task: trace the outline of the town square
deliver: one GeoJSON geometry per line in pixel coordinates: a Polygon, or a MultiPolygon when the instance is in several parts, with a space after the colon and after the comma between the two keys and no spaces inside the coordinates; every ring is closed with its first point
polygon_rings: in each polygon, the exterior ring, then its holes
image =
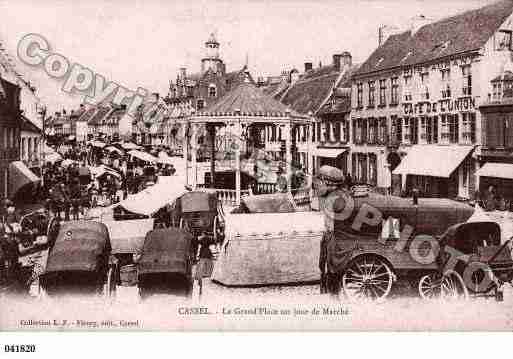
{"type": "Polygon", "coordinates": [[[309,1],[295,2],[222,4],[205,18],[191,14],[198,4],[136,4],[134,9],[82,4],[77,12],[63,5],[62,24],[49,24],[42,16],[24,30],[17,24],[0,26],[0,328],[69,330],[78,329],[199,329],[256,330],[287,329],[286,317],[296,329],[304,319],[313,330],[511,330],[513,319],[513,0],[437,2],[355,1],[344,4],[327,3],[330,15],[309,1]],[[78,26],[88,16],[106,27],[78,26]],[[228,13],[230,6],[237,8],[238,15],[228,13]]]}

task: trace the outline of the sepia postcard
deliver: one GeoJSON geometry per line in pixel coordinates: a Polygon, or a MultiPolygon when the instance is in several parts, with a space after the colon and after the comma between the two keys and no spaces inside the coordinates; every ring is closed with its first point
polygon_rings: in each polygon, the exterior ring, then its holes
{"type": "MultiPolygon", "coordinates": [[[[512,331],[513,323],[513,0],[326,0],[226,1],[102,0],[76,1],[46,0],[0,1],[0,331],[28,332],[247,331],[512,331]]],[[[33,345],[6,344],[4,352],[34,352],[33,345]]]]}

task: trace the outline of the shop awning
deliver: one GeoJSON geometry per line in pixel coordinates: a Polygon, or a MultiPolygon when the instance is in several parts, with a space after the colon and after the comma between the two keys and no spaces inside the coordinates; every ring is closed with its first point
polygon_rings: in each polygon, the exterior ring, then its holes
{"type": "Polygon", "coordinates": [[[160,177],[156,184],[130,197],[119,203],[120,206],[133,213],[150,216],[163,207],[174,202],[180,196],[187,192],[183,184],[183,179],[178,176],[169,176],[167,177],[160,177]]]}
{"type": "Polygon", "coordinates": [[[156,158],[150,154],[142,151],[136,150],[132,150],[128,152],[128,154],[141,160],[147,162],[156,162],[158,161],[157,158],[156,158]]]}
{"type": "Polygon", "coordinates": [[[105,143],[100,141],[94,140],[92,141],[90,141],[87,143],[94,147],[101,148],[105,147],[106,145],[105,143]]]}
{"type": "Polygon", "coordinates": [[[480,169],[476,171],[476,175],[482,177],[490,177],[506,179],[513,179],[513,164],[503,163],[485,163],[480,169]]]}
{"type": "Polygon", "coordinates": [[[456,145],[452,146],[434,145],[415,145],[410,148],[406,156],[401,162],[396,169],[394,169],[393,174],[414,175],[448,178],[462,162],[473,150],[475,146],[462,146],[456,145]]]}
{"type": "Polygon", "coordinates": [[[333,148],[318,148],[314,150],[314,154],[319,157],[334,158],[338,157],[338,156],[347,151],[347,149],[333,148]]]}
{"type": "Polygon", "coordinates": [[[9,191],[12,197],[14,197],[18,191],[19,191],[24,187],[31,184],[34,185],[38,184],[40,182],[40,178],[35,175],[22,161],[15,161],[10,163],[9,168],[9,191]]]}
{"type": "Polygon", "coordinates": [[[125,142],[120,145],[126,150],[140,149],[142,147],[131,142],[125,142]]]}

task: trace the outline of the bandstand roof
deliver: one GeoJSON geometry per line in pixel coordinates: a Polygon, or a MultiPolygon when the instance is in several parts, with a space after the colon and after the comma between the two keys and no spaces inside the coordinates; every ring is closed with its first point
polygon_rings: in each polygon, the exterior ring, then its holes
{"type": "Polygon", "coordinates": [[[267,95],[253,84],[249,83],[241,83],[235,88],[223,96],[217,101],[204,109],[197,112],[195,117],[223,117],[232,116],[253,117],[266,118],[264,117],[275,118],[279,117],[288,118],[308,119],[308,117],[292,110],[272,97],[267,95]]]}

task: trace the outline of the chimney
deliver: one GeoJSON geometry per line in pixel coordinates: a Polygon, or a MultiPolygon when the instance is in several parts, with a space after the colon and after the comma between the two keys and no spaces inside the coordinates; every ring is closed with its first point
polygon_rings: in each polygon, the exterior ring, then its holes
{"type": "Polygon", "coordinates": [[[312,62],[305,62],[304,65],[305,73],[311,70],[312,70],[313,66],[312,62]]]}
{"type": "Polygon", "coordinates": [[[426,18],[423,14],[416,16],[412,19],[411,27],[410,28],[411,32],[411,36],[415,35],[416,32],[422,27],[427,24],[431,22],[431,19],[426,18]]]}
{"type": "Polygon", "coordinates": [[[155,93],[152,93],[154,101],[157,102],[158,100],[159,102],[160,96],[158,92],[153,92],[155,93]]]}
{"type": "Polygon", "coordinates": [[[290,82],[293,86],[298,80],[300,75],[298,70],[296,69],[292,69],[290,73],[290,82]]]}
{"type": "Polygon", "coordinates": [[[346,51],[344,51],[341,55],[341,64],[342,68],[349,67],[353,66],[352,65],[352,56],[350,52],[346,51]]]}
{"type": "Polygon", "coordinates": [[[340,54],[334,54],[333,57],[333,65],[335,69],[335,70],[339,71],[340,70],[342,66],[341,65],[341,59],[342,55],[340,54]]]}

